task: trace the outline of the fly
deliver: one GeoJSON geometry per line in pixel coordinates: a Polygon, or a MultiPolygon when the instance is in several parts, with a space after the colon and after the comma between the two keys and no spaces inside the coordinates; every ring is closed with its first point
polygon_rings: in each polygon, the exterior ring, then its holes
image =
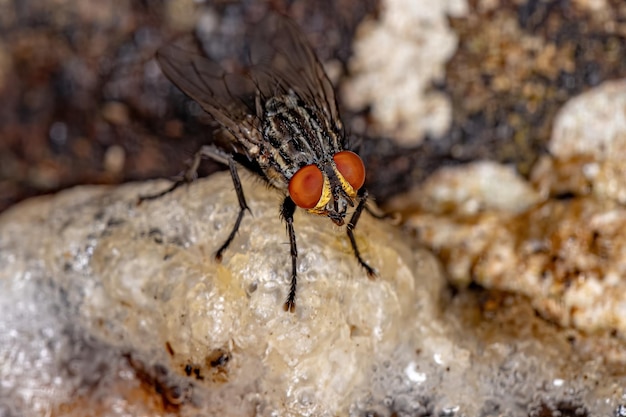
{"type": "Polygon", "coordinates": [[[371,278],[377,274],[362,257],[355,239],[354,230],[364,209],[376,216],[366,205],[368,194],[365,187],[365,168],[360,156],[347,149],[346,137],[340,118],[333,87],[314,51],[294,23],[285,17],[270,15],[244,37],[247,65],[238,68],[201,53],[195,43],[167,45],[158,51],[157,60],[164,74],[181,90],[200,105],[219,125],[214,144],[201,147],[196,153],[185,175],[164,192],[141,199],[157,198],[194,179],[202,158],[209,158],[228,165],[238,199],[239,211],[231,232],[215,254],[218,262],[234,239],[248,206],[246,202],[236,166],[243,166],[285,194],[279,214],[286,225],[290,244],[291,266],[291,282],[284,309],[293,312],[295,308],[298,254],[293,221],[294,211],[299,207],[313,214],[327,217],[336,225],[345,227],[355,257],[371,278]],[[346,224],[348,208],[355,208],[346,224]]]}

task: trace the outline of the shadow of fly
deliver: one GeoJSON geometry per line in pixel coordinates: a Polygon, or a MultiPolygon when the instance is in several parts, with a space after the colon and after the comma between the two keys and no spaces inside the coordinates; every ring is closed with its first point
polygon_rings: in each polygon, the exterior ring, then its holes
{"type": "Polygon", "coordinates": [[[141,200],[158,198],[193,180],[202,159],[207,158],[228,165],[238,199],[239,212],[231,232],[214,255],[219,262],[234,238],[248,207],[236,167],[242,166],[259,176],[270,185],[284,192],[285,196],[280,209],[280,216],[286,224],[291,256],[291,282],[284,309],[293,312],[295,308],[298,254],[293,220],[297,206],[313,214],[328,217],[336,225],[345,227],[355,257],[371,278],[377,273],[362,258],[355,239],[354,230],[364,208],[378,218],[366,205],[368,194],[365,187],[365,167],[359,156],[347,148],[347,140],[340,118],[332,84],[310,45],[292,21],[280,15],[269,15],[245,34],[242,45],[245,65],[233,64],[233,59],[215,59],[203,51],[197,41],[191,38],[182,39],[159,50],[156,58],[164,74],[181,90],[200,105],[219,125],[212,145],[203,146],[196,152],[188,170],[165,191],[151,196],[142,196],[141,200]],[[346,218],[349,208],[355,209],[346,224],[346,218]]]}

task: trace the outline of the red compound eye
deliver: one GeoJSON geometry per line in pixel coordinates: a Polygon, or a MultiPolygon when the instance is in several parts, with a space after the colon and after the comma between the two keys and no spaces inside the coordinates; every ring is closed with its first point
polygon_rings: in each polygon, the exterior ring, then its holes
{"type": "Polygon", "coordinates": [[[296,205],[302,208],[307,209],[315,207],[321,197],[324,180],[321,172],[317,166],[313,164],[302,167],[296,172],[290,180],[288,189],[291,198],[296,205]]]}
{"type": "Polygon", "coordinates": [[[359,190],[363,186],[365,179],[365,167],[360,157],[356,154],[350,151],[342,151],[335,154],[333,157],[338,170],[355,191],[359,190]]]}

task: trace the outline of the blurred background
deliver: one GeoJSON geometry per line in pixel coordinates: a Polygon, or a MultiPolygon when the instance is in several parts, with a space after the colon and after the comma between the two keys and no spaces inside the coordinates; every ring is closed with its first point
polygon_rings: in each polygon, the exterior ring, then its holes
{"type": "MultiPolygon", "coordinates": [[[[177,36],[197,30],[199,20],[213,19],[236,30],[270,10],[284,12],[296,20],[315,48],[341,92],[360,69],[351,59],[355,55],[354,40],[363,31],[363,22],[376,22],[392,1],[360,0],[274,0],[270,1],[122,0],[111,1],[65,0],[0,0],[0,197],[0,212],[24,198],[56,191],[79,184],[110,184],[176,175],[185,168],[185,161],[200,144],[211,141],[211,128],[192,114],[187,101],[162,75],[154,59],[155,50],[177,36]]],[[[545,147],[556,112],[566,100],[606,80],[626,75],[626,6],[622,0],[604,0],[600,11],[592,14],[586,1],[528,0],[471,0],[462,4],[463,13],[451,13],[444,22],[457,44],[442,68],[442,75],[430,80],[424,94],[435,92],[445,98],[449,111],[444,130],[395,134],[393,128],[380,128],[372,115],[373,105],[342,106],[343,119],[368,167],[368,187],[380,203],[413,186],[438,167],[486,158],[513,165],[525,176],[545,147]]],[[[400,61],[400,73],[409,78],[419,72],[418,65],[400,61]]],[[[376,57],[383,50],[360,46],[359,55],[376,57]]],[[[203,176],[222,167],[207,161],[200,172],[203,176]]],[[[375,94],[384,97],[387,89],[383,84],[375,94]]],[[[429,39],[428,24],[419,36],[429,39]]],[[[421,3],[406,1],[406,7],[421,3]]]]}

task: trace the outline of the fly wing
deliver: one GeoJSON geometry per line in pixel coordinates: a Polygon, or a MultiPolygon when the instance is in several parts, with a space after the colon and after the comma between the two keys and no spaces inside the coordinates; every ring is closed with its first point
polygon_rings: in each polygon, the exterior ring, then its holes
{"type": "Polygon", "coordinates": [[[226,40],[218,43],[238,48],[245,62],[235,63],[238,57],[210,57],[203,52],[194,38],[185,38],[161,48],[157,54],[157,59],[163,72],[174,84],[195,101],[221,125],[230,134],[222,136],[218,145],[228,150],[245,155],[252,163],[263,140],[260,130],[263,116],[262,103],[274,96],[287,94],[292,90],[325,119],[327,126],[331,126],[340,133],[342,128],[333,87],[315,53],[294,22],[281,15],[271,14],[258,23],[249,25],[252,29],[248,30],[241,39],[226,40]]]}
{"type": "Polygon", "coordinates": [[[195,101],[208,113],[229,133],[221,136],[222,143],[218,143],[228,151],[244,154],[251,160],[254,156],[249,153],[262,138],[258,128],[259,120],[254,110],[254,98],[257,88],[254,81],[244,69],[237,72],[225,70],[222,65],[210,59],[203,54],[192,38],[180,39],[175,43],[161,47],[157,53],[157,59],[162,71],[178,88],[195,101]]]}
{"type": "Polygon", "coordinates": [[[284,94],[291,90],[295,91],[301,98],[321,112],[330,125],[335,125],[341,131],[341,123],[333,86],[311,46],[305,37],[294,22],[285,16],[272,14],[253,27],[249,35],[250,43],[250,59],[253,76],[263,97],[268,98],[274,95],[284,94]]]}

